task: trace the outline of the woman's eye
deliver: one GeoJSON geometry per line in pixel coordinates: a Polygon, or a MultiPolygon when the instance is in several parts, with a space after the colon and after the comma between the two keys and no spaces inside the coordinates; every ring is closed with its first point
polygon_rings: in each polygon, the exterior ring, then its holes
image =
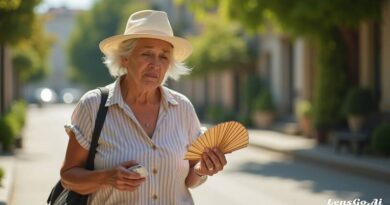
{"type": "Polygon", "coordinates": [[[161,56],[159,57],[165,60],[168,60],[168,57],[166,56],[161,56]]]}
{"type": "Polygon", "coordinates": [[[142,53],[143,56],[150,56],[152,54],[148,53],[142,53]]]}

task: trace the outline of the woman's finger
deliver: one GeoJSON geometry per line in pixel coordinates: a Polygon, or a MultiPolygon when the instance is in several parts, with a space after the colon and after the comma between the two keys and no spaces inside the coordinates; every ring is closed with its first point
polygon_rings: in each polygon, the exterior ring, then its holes
{"type": "Polygon", "coordinates": [[[123,180],[123,182],[127,185],[134,187],[137,187],[141,185],[145,180],[143,177],[142,179],[132,180],[123,180]]]}
{"type": "Polygon", "coordinates": [[[135,160],[131,160],[129,161],[128,161],[121,163],[121,166],[125,167],[123,168],[128,168],[134,165],[139,164],[139,162],[135,160]]]}
{"type": "Polygon", "coordinates": [[[209,157],[207,153],[209,151],[205,150],[207,151],[203,154],[202,161],[208,171],[212,171],[214,168],[213,164],[209,157]]]}
{"type": "Polygon", "coordinates": [[[116,181],[115,179],[114,187],[120,190],[128,190],[126,191],[133,190],[133,191],[135,190],[146,180],[144,179],[132,180],[126,179],[128,180],[118,179],[116,181]]]}
{"type": "Polygon", "coordinates": [[[213,171],[218,171],[222,169],[223,168],[221,163],[216,153],[213,152],[215,151],[210,151],[209,153],[208,151],[208,156],[211,160],[213,164],[213,167],[216,169],[213,171]]]}
{"type": "Polygon", "coordinates": [[[145,177],[141,177],[141,175],[139,173],[126,170],[125,170],[123,174],[124,178],[129,179],[141,179],[145,177]]]}
{"type": "Polygon", "coordinates": [[[113,173],[111,177],[111,182],[112,186],[119,190],[124,191],[135,191],[145,180],[145,178],[141,178],[141,176],[137,173],[133,172],[129,172],[125,167],[119,166],[113,173]]]}
{"type": "Polygon", "coordinates": [[[227,163],[227,161],[225,155],[222,151],[217,148],[214,148],[213,150],[216,155],[219,159],[219,160],[224,167],[227,163]]]}
{"type": "Polygon", "coordinates": [[[122,191],[134,191],[139,187],[127,185],[126,184],[122,184],[120,185],[119,185],[115,188],[122,191]]]}

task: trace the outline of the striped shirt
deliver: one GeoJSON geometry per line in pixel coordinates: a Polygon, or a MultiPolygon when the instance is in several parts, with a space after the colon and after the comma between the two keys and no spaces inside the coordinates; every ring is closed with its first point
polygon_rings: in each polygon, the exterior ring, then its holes
{"type": "MultiPolygon", "coordinates": [[[[189,171],[189,162],[183,159],[188,147],[201,133],[201,126],[195,111],[190,101],[184,96],[163,86],[159,88],[161,92],[161,104],[156,127],[152,138],[149,137],[138,122],[130,107],[125,103],[121,95],[119,77],[115,82],[107,86],[109,90],[109,95],[105,105],[109,107],[103,128],[99,139],[95,161],[95,169],[103,169],[117,166],[125,161],[136,160],[146,168],[149,174],[144,183],[134,192],[120,191],[112,187],[102,188],[91,195],[89,199],[89,204],[96,205],[119,205],[123,204],[140,205],[194,205],[191,194],[184,183],[189,171]]],[[[94,124],[101,97],[100,92],[96,89],[88,92],[82,97],[72,114],[70,127],[75,134],[77,140],[82,147],[89,150],[94,124]]]]}

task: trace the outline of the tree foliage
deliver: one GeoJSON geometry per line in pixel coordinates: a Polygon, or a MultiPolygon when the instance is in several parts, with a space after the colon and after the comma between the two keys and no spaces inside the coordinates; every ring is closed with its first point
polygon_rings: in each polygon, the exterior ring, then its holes
{"type": "Polygon", "coordinates": [[[347,43],[349,37],[341,34],[347,29],[356,29],[362,20],[379,20],[381,16],[381,10],[382,0],[292,0],[243,0],[239,1],[225,0],[205,0],[199,1],[177,0],[175,2],[188,4],[198,16],[203,16],[208,12],[217,10],[223,16],[232,21],[238,21],[249,31],[258,31],[270,22],[279,26],[289,34],[306,37],[315,42],[318,51],[317,62],[318,62],[315,88],[314,111],[315,122],[318,127],[331,127],[340,120],[340,109],[343,97],[347,89],[346,70],[355,69],[351,64],[347,64],[350,60],[345,53],[352,52],[356,52],[351,45],[347,43]]]}
{"type": "Polygon", "coordinates": [[[12,59],[14,68],[18,78],[18,83],[21,83],[29,81],[42,79],[47,74],[49,69],[46,64],[46,60],[48,55],[49,49],[53,41],[53,38],[48,36],[43,29],[44,17],[39,17],[34,11],[34,9],[42,0],[31,0],[27,1],[15,0],[0,0],[0,30],[5,32],[0,32],[0,44],[12,44],[12,59]]]}
{"type": "Polygon", "coordinates": [[[330,128],[336,125],[342,121],[341,109],[343,100],[347,90],[348,85],[345,68],[346,66],[345,55],[345,47],[343,43],[340,34],[336,29],[335,31],[327,34],[329,35],[318,42],[319,53],[317,61],[317,67],[315,79],[314,96],[314,107],[313,114],[315,126],[318,128],[330,128]]]}
{"type": "Polygon", "coordinates": [[[230,69],[234,68],[245,69],[245,68],[250,60],[249,48],[243,34],[242,29],[239,25],[224,23],[215,15],[209,15],[207,19],[206,17],[201,25],[202,29],[200,35],[189,37],[189,39],[194,47],[194,53],[189,57],[188,64],[195,69],[193,69],[193,74],[204,74],[213,71],[220,71],[226,69],[230,69]]]}
{"type": "Polygon", "coordinates": [[[12,58],[14,69],[15,69],[19,79],[19,82],[24,83],[40,80],[47,76],[49,72],[49,68],[47,64],[47,58],[49,54],[50,47],[51,47],[55,40],[53,36],[51,36],[44,31],[43,25],[46,20],[44,16],[40,16],[33,23],[32,27],[32,31],[33,35],[29,38],[20,40],[17,44],[15,44],[12,50],[12,58]]]}
{"type": "Polygon", "coordinates": [[[269,19],[273,22],[277,21],[283,28],[294,34],[302,36],[321,36],[324,31],[328,31],[336,27],[344,26],[349,27],[356,27],[363,19],[379,19],[380,17],[382,0],[339,0],[335,1],[311,0],[271,0],[243,0],[239,1],[223,0],[205,0],[201,1],[175,0],[179,3],[187,3],[200,17],[206,12],[217,8],[221,14],[229,19],[240,22],[248,29],[253,31],[260,29],[269,19]]]}
{"type": "Polygon", "coordinates": [[[19,7],[21,2],[21,0],[0,0],[0,9],[5,10],[13,10],[19,7]]]}
{"type": "Polygon", "coordinates": [[[30,38],[33,34],[33,29],[36,18],[36,14],[34,13],[34,9],[42,0],[28,0],[23,1],[17,0],[0,0],[0,32],[0,44],[9,43],[13,44],[17,43],[20,39],[26,39],[30,38]]]}
{"type": "Polygon", "coordinates": [[[107,1],[101,0],[96,2],[92,9],[89,11],[81,14],[78,18],[77,25],[75,31],[72,33],[70,41],[68,43],[68,55],[71,66],[69,73],[71,79],[75,81],[84,83],[94,87],[97,85],[105,84],[111,81],[109,74],[106,67],[102,62],[103,55],[98,46],[100,41],[110,36],[123,33],[126,21],[129,15],[137,10],[147,8],[147,5],[139,3],[135,3],[135,0],[125,0],[107,1]]]}

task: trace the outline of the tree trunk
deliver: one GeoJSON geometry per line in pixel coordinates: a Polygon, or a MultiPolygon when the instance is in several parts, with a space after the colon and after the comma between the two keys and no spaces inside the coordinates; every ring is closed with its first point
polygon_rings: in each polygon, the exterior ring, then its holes
{"type": "Polygon", "coordinates": [[[0,44],[0,117],[5,112],[4,89],[4,75],[5,71],[4,54],[5,50],[4,48],[4,44],[0,44]]]}

